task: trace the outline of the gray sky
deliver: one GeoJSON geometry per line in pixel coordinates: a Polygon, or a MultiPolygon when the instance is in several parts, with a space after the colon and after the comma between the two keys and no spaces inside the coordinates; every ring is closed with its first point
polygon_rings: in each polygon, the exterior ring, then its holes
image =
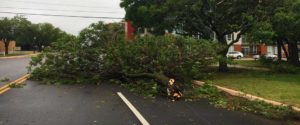
{"type": "MultiPolygon", "coordinates": [[[[119,17],[123,18],[125,15],[125,10],[119,7],[120,0],[0,0],[0,12],[5,12],[28,13],[40,14],[63,15],[81,16],[104,17],[115,17],[119,18],[119,17]]],[[[106,22],[106,23],[111,22],[119,22],[121,19],[99,19],[81,18],[59,17],[46,16],[28,15],[24,15],[27,19],[34,23],[40,23],[47,22],[51,23],[55,26],[60,28],[65,31],[72,34],[77,35],[80,31],[82,29],[86,27],[91,23],[96,22],[100,20],[106,22]]],[[[8,14],[0,13],[0,17],[12,17],[17,14],[8,14]]]]}

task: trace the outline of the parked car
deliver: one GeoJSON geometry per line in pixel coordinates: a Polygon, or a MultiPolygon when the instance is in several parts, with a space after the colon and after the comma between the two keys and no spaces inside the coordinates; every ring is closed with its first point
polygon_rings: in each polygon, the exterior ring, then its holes
{"type": "MultiPolygon", "coordinates": [[[[267,59],[273,59],[271,60],[277,59],[277,55],[272,54],[268,54],[266,55],[262,55],[267,59]]],[[[254,54],[253,59],[257,60],[261,58],[261,56],[259,55],[255,55],[254,54]]]]}
{"type": "Polygon", "coordinates": [[[264,56],[268,59],[274,59],[272,60],[277,59],[277,55],[272,54],[268,54],[264,56]]]}
{"type": "Polygon", "coordinates": [[[254,55],[253,58],[254,60],[258,60],[260,57],[260,55],[254,55]]]}
{"type": "Polygon", "coordinates": [[[232,52],[228,52],[227,55],[228,58],[233,58],[240,59],[244,57],[243,53],[236,51],[232,52]]]}

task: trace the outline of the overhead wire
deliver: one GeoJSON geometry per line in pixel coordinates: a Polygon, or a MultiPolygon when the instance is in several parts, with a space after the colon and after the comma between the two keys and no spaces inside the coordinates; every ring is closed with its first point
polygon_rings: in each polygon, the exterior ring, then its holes
{"type": "Polygon", "coordinates": [[[72,12],[77,12],[92,13],[105,13],[114,14],[118,14],[118,12],[104,11],[92,11],[78,10],[74,10],[60,9],[47,9],[33,8],[19,7],[6,7],[0,6],[0,8],[13,9],[28,10],[35,10],[50,11],[57,11],[72,12]]]}
{"type": "Polygon", "coordinates": [[[97,9],[101,8],[112,9],[116,9],[118,8],[114,8],[103,6],[88,6],[82,5],[68,4],[54,3],[44,2],[28,1],[13,0],[5,1],[1,0],[4,2],[12,2],[21,3],[32,4],[45,5],[50,6],[48,5],[53,6],[65,6],[78,7],[93,8],[99,8],[97,9]]]}
{"type": "Polygon", "coordinates": [[[99,16],[87,16],[71,15],[67,15],[51,14],[43,14],[39,13],[41,14],[31,13],[26,13],[12,12],[4,11],[0,11],[0,13],[9,14],[13,14],[24,15],[28,15],[43,16],[47,16],[60,17],[64,17],[79,18],[87,18],[102,19],[125,19],[120,17],[115,17],[99,16]]]}

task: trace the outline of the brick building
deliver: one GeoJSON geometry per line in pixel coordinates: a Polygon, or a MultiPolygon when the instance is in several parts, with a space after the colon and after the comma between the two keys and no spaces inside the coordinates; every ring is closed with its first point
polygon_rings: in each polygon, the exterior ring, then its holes
{"type": "MultiPolygon", "coordinates": [[[[237,43],[236,43],[229,48],[229,52],[236,51],[242,52],[243,53],[245,57],[251,57],[254,55],[265,55],[269,54],[276,55],[278,54],[278,50],[276,45],[270,45],[262,43],[262,44],[257,43],[253,43],[249,42],[245,36],[242,36],[237,43]]],[[[125,22],[125,26],[126,38],[130,40],[134,38],[134,30],[132,26],[131,22],[127,21],[129,22],[125,22]]],[[[237,33],[233,33],[235,34],[227,35],[226,38],[228,42],[229,43],[236,39],[237,35],[237,33]]],[[[282,57],[285,57],[283,50],[282,51],[282,57]]],[[[216,41],[216,37],[214,34],[213,36],[216,41]]],[[[285,47],[288,51],[288,48],[286,44],[285,47]]],[[[299,56],[300,54],[300,49],[299,51],[299,56]]],[[[300,44],[299,47],[297,48],[300,48],[300,44]]]]}
{"type": "MultiPolygon", "coordinates": [[[[242,37],[239,41],[229,48],[229,52],[236,51],[242,52],[243,53],[245,57],[252,57],[254,55],[265,55],[270,54],[274,55],[278,54],[278,50],[276,45],[270,45],[262,43],[261,44],[257,43],[251,43],[248,41],[247,40],[245,36],[242,36],[242,37]]],[[[236,39],[237,35],[235,32],[234,34],[228,35],[227,34],[226,38],[228,42],[228,43],[235,39],[236,39]]],[[[284,52],[282,52],[282,53],[284,57],[284,52]]]]}
{"type": "MultiPolygon", "coordinates": [[[[11,41],[8,48],[9,53],[13,53],[15,50],[16,46],[16,42],[15,41],[11,41]]],[[[5,48],[4,43],[3,41],[0,41],[0,54],[3,54],[5,52],[5,48]]]]}

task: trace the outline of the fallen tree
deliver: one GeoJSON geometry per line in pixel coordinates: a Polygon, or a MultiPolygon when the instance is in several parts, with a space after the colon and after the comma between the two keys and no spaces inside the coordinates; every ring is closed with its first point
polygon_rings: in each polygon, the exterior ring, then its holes
{"type": "Polygon", "coordinates": [[[152,36],[148,36],[136,39],[132,41],[127,41],[123,39],[123,34],[117,30],[112,25],[104,25],[103,23],[94,24],[82,32],[79,38],[69,37],[63,38],[56,42],[40,56],[33,58],[32,63],[31,61],[32,66],[38,66],[32,73],[32,78],[53,84],[60,83],[97,83],[100,81],[112,79],[117,80],[121,80],[122,82],[133,83],[140,80],[152,80],[159,86],[164,88],[167,86],[169,79],[173,78],[177,81],[190,85],[192,79],[201,79],[207,76],[205,70],[206,66],[213,64],[217,60],[216,51],[216,44],[210,41],[204,40],[196,40],[192,38],[187,38],[171,36],[162,36],[158,37],[152,36]]]}
{"type": "Polygon", "coordinates": [[[190,38],[186,38],[170,36],[155,37],[147,36],[148,37],[139,38],[131,42],[116,42],[112,47],[108,48],[108,52],[106,56],[105,63],[105,69],[112,70],[121,74],[125,77],[129,79],[141,79],[146,78],[155,80],[158,83],[163,86],[166,86],[170,78],[174,78],[180,81],[189,83],[193,79],[198,79],[204,77],[204,69],[215,61],[216,57],[215,47],[213,43],[208,41],[202,40],[197,40],[190,38]]]}

